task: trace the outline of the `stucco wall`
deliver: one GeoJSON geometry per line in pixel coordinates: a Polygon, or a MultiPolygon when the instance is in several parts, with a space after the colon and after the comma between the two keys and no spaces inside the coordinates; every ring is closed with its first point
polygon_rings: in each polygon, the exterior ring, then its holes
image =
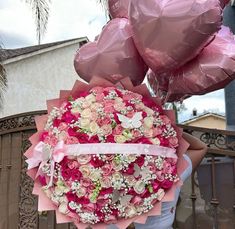
{"type": "Polygon", "coordinates": [[[75,80],[79,78],[74,69],[73,64],[73,59],[76,51],[79,47],[79,44],[77,43],[37,55],[15,62],[7,64],[5,66],[7,72],[8,86],[7,92],[5,94],[4,108],[0,113],[0,117],[3,117],[15,114],[32,111],[46,109],[46,100],[57,98],[59,94],[59,90],[63,89],[67,90],[72,88],[75,80]]]}
{"type": "Polygon", "coordinates": [[[208,128],[217,129],[225,130],[226,128],[226,123],[225,119],[217,118],[218,117],[209,116],[211,117],[206,117],[190,122],[192,123],[190,123],[186,125],[193,126],[208,128]]]}

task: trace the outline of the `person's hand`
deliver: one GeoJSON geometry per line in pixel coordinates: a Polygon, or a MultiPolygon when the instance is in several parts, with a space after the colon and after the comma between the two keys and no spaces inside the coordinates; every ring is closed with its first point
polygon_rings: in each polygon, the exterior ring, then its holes
{"type": "Polygon", "coordinates": [[[196,168],[200,163],[203,158],[207,152],[207,145],[201,141],[197,138],[191,135],[184,132],[183,135],[183,137],[190,145],[186,153],[190,158],[192,162],[192,163],[193,170],[197,169],[196,168]]]}

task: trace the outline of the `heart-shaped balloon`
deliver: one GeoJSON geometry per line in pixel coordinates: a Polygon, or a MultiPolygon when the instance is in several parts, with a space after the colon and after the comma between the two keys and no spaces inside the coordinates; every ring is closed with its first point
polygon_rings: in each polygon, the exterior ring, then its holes
{"type": "Polygon", "coordinates": [[[110,14],[112,18],[128,18],[128,12],[130,0],[109,0],[108,2],[108,6],[109,14],[110,14]]]}
{"type": "Polygon", "coordinates": [[[114,83],[126,77],[130,77],[134,85],[141,84],[144,79],[145,75],[147,71],[147,67],[138,52],[133,41],[132,36],[132,31],[128,19],[121,19],[117,18],[110,21],[104,28],[102,32],[97,41],[88,43],[80,48],[77,53],[75,57],[74,64],[76,70],[79,76],[86,81],[89,82],[93,76],[96,76],[104,78],[114,83]]]}
{"type": "Polygon", "coordinates": [[[169,75],[168,82],[164,78],[160,77],[152,72],[148,74],[148,82],[150,87],[154,93],[163,97],[165,96],[165,100],[169,102],[182,100],[193,95],[200,95],[208,93],[225,87],[230,82],[235,79],[235,38],[234,36],[227,27],[222,27],[222,28],[216,37],[208,46],[204,48],[200,55],[179,69],[180,70],[175,71],[169,75]]]}
{"type": "Polygon", "coordinates": [[[178,68],[193,58],[214,38],[214,34],[220,29],[222,17],[221,14],[222,12],[219,0],[149,0],[145,1],[141,0],[130,0],[129,17],[133,30],[133,36],[137,49],[148,66],[156,73],[160,74],[178,68]]]}

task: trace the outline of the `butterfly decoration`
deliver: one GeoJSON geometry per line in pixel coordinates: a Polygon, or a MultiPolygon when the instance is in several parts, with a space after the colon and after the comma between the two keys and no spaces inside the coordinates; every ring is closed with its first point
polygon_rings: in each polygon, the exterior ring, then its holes
{"type": "Polygon", "coordinates": [[[143,124],[141,123],[142,117],[142,112],[137,112],[137,114],[136,112],[132,118],[130,118],[120,114],[117,114],[118,118],[121,123],[121,126],[124,128],[131,129],[138,128],[143,124]]]}

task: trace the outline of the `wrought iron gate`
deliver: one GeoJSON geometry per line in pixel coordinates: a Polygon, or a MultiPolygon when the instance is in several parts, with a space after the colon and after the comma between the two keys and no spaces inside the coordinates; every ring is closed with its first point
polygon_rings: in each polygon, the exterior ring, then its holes
{"type": "Polygon", "coordinates": [[[45,113],[45,111],[40,111],[36,112],[33,112],[21,114],[0,119],[0,229],[14,229],[18,228],[23,229],[74,229],[75,227],[71,224],[64,224],[56,225],[54,212],[44,212],[38,213],[37,208],[37,199],[32,193],[33,184],[31,179],[27,176],[26,171],[27,166],[23,154],[29,147],[30,143],[28,139],[36,130],[34,119],[35,115],[41,115],[45,113]]]}

